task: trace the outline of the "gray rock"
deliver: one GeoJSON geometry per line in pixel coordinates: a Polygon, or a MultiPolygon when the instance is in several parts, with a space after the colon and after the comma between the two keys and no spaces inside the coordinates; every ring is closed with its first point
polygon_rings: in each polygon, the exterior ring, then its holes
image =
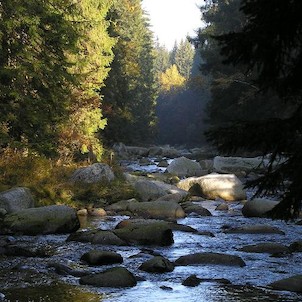
{"type": "Polygon", "coordinates": [[[152,219],[126,219],[117,224],[116,229],[126,228],[128,227],[151,224],[158,223],[160,223],[167,226],[167,228],[172,228],[170,229],[183,232],[194,233],[198,233],[198,231],[192,227],[174,222],[152,219]]]}
{"type": "Polygon", "coordinates": [[[202,280],[199,278],[194,274],[192,275],[191,275],[182,282],[182,285],[190,287],[194,287],[198,286],[201,282],[202,280]]]}
{"type": "Polygon", "coordinates": [[[80,282],[80,284],[86,285],[90,285],[98,287],[108,287],[117,288],[132,287],[136,285],[137,283],[136,279],[132,273],[126,269],[121,267],[116,267],[107,270],[103,272],[89,275],[81,277],[80,282]]]}
{"type": "Polygon", "coordinates": [[[87,184],[96,183],[102,181],[108,181],[108,182],[112,181],[115,177],[113,172],[110,167],[106,164],[100,163],[96,163],[90,166],[78,169],[73,173],[70,179],[72,182],[79,183],[87,184]]]}
{"type": "Polygon", "coordinates": [[[165,168],[169,166],[169,164],[167,160],[161,160],[158,164],[158,165],[156,166],[165,168]]]}
{"type": "Polygon", "coordinates": [[[180,181],[177,185],[179,188],[188,191],[195,185],[199,185],[202,196],[208,199],[213,200],[220,198],[227,201],[231,201],[242,200],[246,199],[246,192],[242,183],[234,174],[217,174],[213,173],[208,175],[200,177],[191,177],[180,181]]]}
{"type": "Polygon", "coordinates": [[[167,259],[161,256],[156,256],[149,260],[148,260],[141,265],[140,264],[139,269],[150,273],[159,273],[172,272],[174,269],[174,264],[167,259]]]}
{"type": "Polygon", "coordinates": [[[172,231],[170,227],[163,223],[157,222],[159,223],[135,225],[120,229],[116,229],[112,232],[122,240],[127,242],[131,244],[140,245],[170,246],[174,243],[173,239],[173,235],[172,231]]]}
{"type": "Polygon", "coordinates": [[[187,202],[182,204],[181,205],[184,210],[186,214],[191,214],[193,213],[199,216],[212,216],[211,212],[205,208],[199,205],[195,204],[191,202],[187,202]]]}
{"type": "Polygon", "coordinates": [[[26,209],[10,214],[6,215],[3,221],[3,228],[1,231],[7,234],[16,233],[20,233],[29,235],[46,234],[70,233],[76,231],[80,226],[76,211],[72,208],[67,206],[54,205],[45,207],[33,208],[26,209]]]}
{"type": "Polygon", "coordinates": [[[302,293],[302,275],[296,275],[294,276],[276,281],[268,285],[274,289],[278,290],[282,290],[296,292],[302,293]]]}
{"type": "Polygon", "coordinates": [[[25,209],[34,207],[34,200],[30,191],[28,188],[21,187],[17,187],[0,193],[0,208],[6,209],[7,213],[12,213],[25,209]]]}
{"type": "Polygon", "coordinates": [[[168,146],[164,147],[154,146],[156,147],[151,147],[149,150],[149,156],[154,157],[158,156],[162,157],[173,158],[178,157],[180,153],[177,149],[168,146]]]}
{"type": "Polygon", "coordinates": [[[180,177],[198,176],[202,175],[202,170],[198,162],[196,162],[184,157],[174,159],[167,168],[167,172],[174,175],[180,177]]]}
{"type": "Polygon", "coordinates": [[[122,263],[123,259],[121,255],[115,252],[108,251],[92,250],[88,252],[81,256],[81,260],[86,262],[90,265],[106,265],[118,263],[122,263]]]}
{"type": "Polygon", "coordinates": [[[272,254],[279,253],[287,253],[290,251],[289,248],[281,244],[275,243],[266,242],[264,243],[260,243],[253,245],[248,245],[238,249],[240,251],[251,253],[268,253],[272,254]]]}
{"type": "Polygon", "coordinates": [[[137,192],[143,201],[153,201],[159,198],[160,197],[168,194],[167,190],[162,186],[158,185],[158,182],[151,181],[145,180],[138,180],[134,185],[134,187],[137,192]]]}
{"type": "Polygon", "coordinates": [[[225,203],[223,203],[219,205],[214,209],[217,211],[228,211],[229,210],[229,206],[225,203]]]}
{"type": "Polygon", "coordinates": [[[95,230],[91,231],[84,231],[76,232],[70,235],[67,239],[67,241],[85,242],[89,242],[93,244],[104,245],[122,246],[126,246],[127,244],[126,242],[122,240],[118,237],[111,231],[99,230],[95,230]]]}
{"type": "Polygon", "coordinates": [[[197,253],[184,256],[182,256],[175,261],[175,264],[179,266],[184,266],[198,264],[222,265],[231,266],[237,266],[242,267],[246,265],[244,261],[238,256],[225,254],[217,253],[210,253],[212,252],[206,253],[207,252],[203,253],[197,253]]]}
{"type": "Polygon", "coordinates": [[[257,198],[252,200],[248,200],[244,205],[242,209],[242,214],[246,217],[261,217],[265,216],[266,213],[274,208],[279,202],[280,201],[277,201],[266,199],[257,198]]]}
{"type": "Polygon", "coordinates": [[[263,172],[268,165],[268,159],[264,159],[261,157],[250,158],[236,157],[227,157],[215,156],[213,165],[215,171],[221,173],[233,173],[235,174],[243,172],[250,172],[252,171],[263,172]]]}
{"type": "Polygon", "coordinates": [[[236,227],[224,230],[223,232],[229,234],[277,234],[284,235],[285,233],[277,228],[269,225],[247,225],[249,226],[236,227]]]}
{"type": "Polygon", "coordinates": [[[63,276],[69,275],[77,277],[81,277],[89,274],[89,272],[85,271],[77,270],[73,269],[68,266],[64,264],[52,262],[49,262],[47,267],[54,268],[56,273],[60,275],[65,275],[63,276]]]}
{"type": "Polygon", "coordinates": [[[170,201],[155,201],[151,202],[143,202],[130,204],[127,210],[131,212],[133,215],[142,217],[146,218],[161,219],[175,219],[184,218],[186,215],[181,206],[178,204],[174,202],[170,201]]]}

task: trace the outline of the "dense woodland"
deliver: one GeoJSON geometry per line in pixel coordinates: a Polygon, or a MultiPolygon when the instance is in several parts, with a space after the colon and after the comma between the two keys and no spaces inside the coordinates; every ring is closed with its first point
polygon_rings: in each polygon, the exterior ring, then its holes
{"type": "Polygon", "coordinates": [[[302,1],[218,0],[207,0],[201,8],[201,28],[197,30],[195,37],[188,37],[174,46],[171,52],[157,42],[151,30],[147,14],[143,11],[141,0],[85,0],[81,1],[65,0],[0,0],[0,191],[16,185],[35,186],[37,193],[54,201],[58,198],[58,188],[53,189],[55,180],[45,189],[46,178],[68,174],[68,167],[86,162],[109,161],[110,146],[117,142],[139,145],[152,144],[166,144],[188,146],[202,146],[207,140],[216,145],[223,154],[233,154],[238,150],[252,151],[256,154],[270,154],[271,163],[280,158],[286,158],[277,170],[270,166],[266,175],[249,185],[258,187],[258,194],[279,193],[281,188],[283,201],[273,214],[277,217],[287,217],[297,215],[301,205],[302,189],[301,184],[301,91],[302,1]],[[30,172],[37,169],[44,172],[39,175],[30,172]],[[289,180],[284,188],[284,179],[289,180]]]}

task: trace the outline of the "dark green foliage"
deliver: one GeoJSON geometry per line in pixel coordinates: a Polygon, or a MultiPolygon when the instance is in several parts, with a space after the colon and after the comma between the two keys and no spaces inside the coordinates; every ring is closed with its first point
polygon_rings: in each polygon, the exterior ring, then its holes
{"type": "Polygon", "coordinates": [[[249,1],[243,0],[242,5],[242,10],[245,15],[246,21],[242,29],[237,32],[221,35],[216,38],[222,46],[222,54],[226,56],[225,62],[238,66],[243,65],[248,72],[255,72],[254,83],[265,93],[272,92],[284,100],[282,113],[278,108],[278,118],[268,118],[259,114],[259,118],[249,122],[245,121],[237,122],[226,127],[210,132],[209,138],[217,144],[221,150],[228,152],[242,147],[249,150],[257,149],[264,153],[270,153],[270,166],[265,175],[248,185],[258,187],[258,194],[266,194],[271,193],[279,195],[282,201],[270,213],[273,217],[284,218],[297,217],[301,208],[302,190],[301,186],[302,178],[301,151],[302,145],[301,141],[302,129],[301,122],[302,88],[299,79],[301,79],[302,45],[301,35],[302,27],[302,2],[297,0],[287,1],[263,1],[257,0],[249,1]],[[281,164],[276,167],[273,162],[282,158],[281,164]]]}
{"type": "Polygon", "coordinates": [[[124,0],[117,2],[109,16],[113,22],[110,31],[111,35],[119,38],[114,49],[115,58],[111,66],[111,70],[105,84],[107,86],[100,90],[103,95],[104,115],[108,119],[108,124],[104,132],[104,136],[108,143],[121,142],[135,144],[147,142],[151,140],[153,135],[155,123],[154,108],[156,95],[155,76],[153,64],[154,60],[153,56],[152,35],[147,21],[143,14],[140,1],[136,0],[124,0]]]}
{"type": "Polygon", "coordinates": [[[56,141],[58,132],[57,125],[68,113],[68,100],[65,96],[70,93],[72,85],[76,83],[75,79],[67,70],[71,65],[66,56],[66,52],[71,53],[76,50],[75,46],[77,35],[70,23],[65,20],[63,12],[64,3],[57,1],[37,1],[5,0],[0,2],[0,105],[1,109],[0,122],[0,131],[1,147],[11,146],[16,147],[28,147],[40,153],[52,155],[56,152],[56,141]]]}

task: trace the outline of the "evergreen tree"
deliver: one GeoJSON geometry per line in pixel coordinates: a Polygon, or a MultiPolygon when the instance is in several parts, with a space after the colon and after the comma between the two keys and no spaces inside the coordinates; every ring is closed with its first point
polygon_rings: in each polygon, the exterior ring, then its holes
{"type": "Polygon", "coordinates": [[[0,4],[0,104],[1,108],[0,123],[0,129],[1,147],[25,147],[47,155],[52,155],[56,152],[58,137],[58,125],[68,114],[68,108],[70,104],[69,95],[77,82],[75,77],[67,71],[72,65],[66,53],[74,54],[76,50],[77,32],[64,16],[63,10],[71,4],[67,1],[40,1],[2,0],[0,4]]]}
{"type": "Polygon", "coordinates": [[[161,46],[158,41],[157,41],[155,45],[154,54],[155,59],[154,62],[154,71],[158,79],[161,73],[165,72],[171,65],[170,60],[170,55],[169,51],[164,47],[166,46],[161,46]]]}
{"type": "Polygon", "coordinates": [[[284,101],[284,105],[287,110],[282,112],[278,118],[265,119],[260,116],[254,121],[237,122],[230,126],[211,132],[210,138],[215,141],[222,150],[238,149],[242,147],[252,150],[256,148],[264,153],[270,153],[270,165],[266,174],[248,185],[258,187],[258,195],[266,194],[270,192],[280,196],[281,202],[271,212],[271,216],[282,218],[297,217],[301,208],[302,192],[301,181],[302,161],[301,154],[302,130],[301,126],[302,90],[300,83],[302,68],[302,48],[301,35],[302,23],[301,19],[302,7],[302,2],[297,0],[287,1],[277,1],[243,0],[241,9],[247,19],[242,29],[235,32],[218,36],[217,39],[222,46],[222,54],[226,56],[225,62],[236,65],[243,64],[246,68],[246,73],[258,70],[254,82],[263,92],[273,91],[284,101]],[[276,168],[274,164],[276,160],[282,158],[281,162],[276,168]]]}
{"type": "Polygon", "coordinates": [[[195,54],[194,49],[191,43],[186,39],[187,40],[181,40],[181,41],[177,47],[175,54],[174,64],[176,65],[181,76],[188,80],[191,74],[193,64],[194,52],[195,54]]]}
{"type": "Polygon", "coordinates": [[[154,112],[155,100],[156,94],[152,37],[148,22],[144,14],[139,0],[123,0],[117,2],[111,11],[110,16],[112,23],[110,30],[111,35],[118,38],[114,51],[115,58],[111,66],[111,70],[105,86],[101,91],[104,96],[104,114],[108,121],[108,125],[104,132],[104,136],[109,143],[121,141],[125,143],[140,143],[148,141],[153,135],[155,119],[154,112]]]}
{"type": "Polygon", "coordinates": [[[77,53],[69,55],[74,65],[69,71],[79,79],[80,84],[72,90],[72,103],[69,108],[70,112],[69,119],[61,126],[60,147],[60,152],[61,156],[72,157],[76,154],[88,154],[90,160],[100,160],[103,152],[102,143],[97,133],[106,126],[107,121],[103,118],[101,98],[97,91],[100,87],[104,86],[104,82],[110,70],[109,66],[113,59],[113,54],[112,49],[116,39],[108,36],[108,28],[110,23],[107,19],[107,14],[114,2],[113,0],[85,0],[77,2],[74,6],[71,13],[66,17],[73,25],[79,37],[77,43],[77,53]]]}

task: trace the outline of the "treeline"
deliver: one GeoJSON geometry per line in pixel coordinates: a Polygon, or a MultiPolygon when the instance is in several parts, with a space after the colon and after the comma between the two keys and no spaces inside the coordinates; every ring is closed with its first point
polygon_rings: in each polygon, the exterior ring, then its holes
{"type": "Polygon", "coordinates": [[[153,135],[155,122],[154,111],[156,93],[155,76],[153,69],[153,54],[152,35],[146,18],[143,13],[140,0],[85,0],[81,1],[65,0],[30,1],[12,0],[0,0],[0,7],[0,147],[2,151],[8,148],[25,152],[31,152],[53,158],[58,158],[64,161],[83,158],[83,154],[92,160],[100,160],[103,152],[103,141],[143,142],[153,135]],[[106,132],[101,131],[107,126],[106,132]]]}

